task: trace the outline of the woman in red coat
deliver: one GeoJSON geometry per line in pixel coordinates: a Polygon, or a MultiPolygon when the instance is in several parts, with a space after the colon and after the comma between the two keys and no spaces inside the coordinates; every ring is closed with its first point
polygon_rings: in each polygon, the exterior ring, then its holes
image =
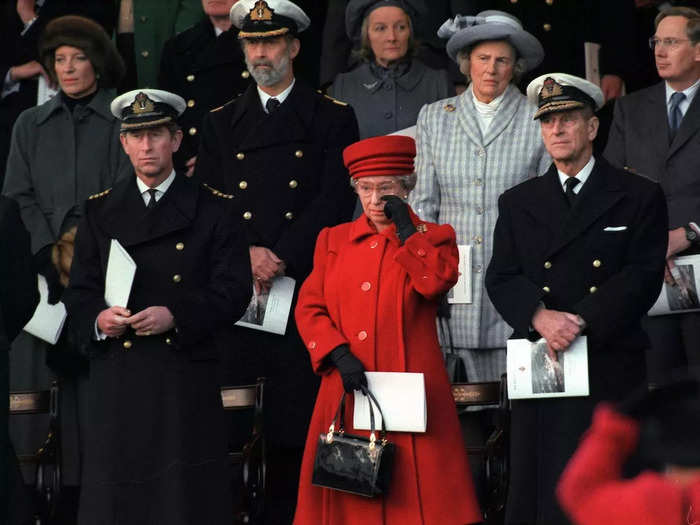
{"type": "MultiPolygon", "coordinates": [[[[301,288],[295,313],[299,331],[310,354],[311,364],[322,380],[309,430],[302,467],[294,525],[462,525],[481,521],[457,416],[437,338],[435,320],[439,297],[457,281],[458,254],[453,227],[422,222],[403,201],[416,182],[412,167],[416,144],[410,137],[386,136],[363,140],[344,149],[344,160],[365,212],[357,220],[321,231],[316,245],[313,270],[301,288]],[[388,440],[397,446],[390,490],[385,497],[369,498],[313,486],[311,481],[318,436],[327,432],[343,390],[351,392],[367,384],[364,371],[423,372],[425,380],[428,421],[426,433],[388,432],[388,440]]],[[[345,416],[346,424],[352,421],[353,403],[348,404],[345,416]]],[[[369,432],[348,427],[348,433],[367,436],[369,432]]]]}

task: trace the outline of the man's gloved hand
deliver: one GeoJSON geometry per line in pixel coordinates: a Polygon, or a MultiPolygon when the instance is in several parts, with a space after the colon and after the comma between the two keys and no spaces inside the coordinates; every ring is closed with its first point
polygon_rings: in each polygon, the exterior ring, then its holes
{"type": "Polygon", "coordinates": [[[55,304],[60,301],[64,288],[61,283],[59,275],[56,268],[53,263],[51,256],[53,245],[47,245],[34,255],[33,260],[36,272],[44,276],[46,280],[48,289],[48,300],[49,304],[55,304]]]}
{"type": "Polygon", "coordinates": [[[406,240],[417,231],[411,220],[408,206],[400,197],[393,195],[385,195],[380,198],[385,201],[384,213],[396,226],[400,244],[403,245],[406,240]]]}
{"type": "Polygon", "coordinates": [[[330,352],[329,357],[331,361],[337,368],[341,376],[345,392],[349,393],[367,386],[367,380],[364,373],[365,369],[361,361],[354,356],[347,345],[343,344],[338,346],[334,350],[330,352]]]}

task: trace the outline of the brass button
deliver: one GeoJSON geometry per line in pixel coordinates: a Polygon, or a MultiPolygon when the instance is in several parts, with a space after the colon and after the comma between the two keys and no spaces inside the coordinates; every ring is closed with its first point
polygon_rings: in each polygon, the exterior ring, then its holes
{"type": "Polygon", "coordinates": [[[552,263],[550,261],[546,261],[544,264],[544,268],[546,269],[550,269],[552,267],[552,263]]]}
{"type": "Polygon", "coordinates": [[[172,278],[173,282],[177,283],[181,282],[182,278],[180,274],[174,274],[172,278]]]}
{"type": "Polygon", "coordinates": [[[193,99],[189,99],[187,102],[187,107],[191,108],[195,106],[195,100],[193,99]]]}
{"type": "Polygon", "coordinates": [[[289,185],[289,187],[293,189],[297,187],[298,186],[298,182],[295,180],[290,180],[289,185]]]}
{"type": "Polygon", "coordinates": [[[236,158],[239,160],[243,160],[245,158],[245,154],[241,152],[240,152],[236,154],[236,158]]]}
{"type": "Polygon", "coordinates": [[[597,268],[601,267],[602,263],[600,260],[597,259],[592,262],[594,263],[592,263],[595,268],[597,268]]]}
{"type": "Polygon", "coordinates": [[[361,290],[366,292],[370,290],[371,288],[371,283],[369,282],[363,282],[361,285],[361,290]]]}
{"type": "Polygon", "coordinates": [[[366,331],[363,330],[358,333],[358,336],[357,336],[360,341],[365,341],[363,340],[367,339],[368,335],[366,331]]]}
{"type": "Polygon", "coordinates": [[[141,16],[140,19],[141,22],[144,23],[147,21],[147,17],[145,16],[141,16]]]}
{"type": "Polygon", "coordinates": [[[480,236],[474,236],[473,239],[476,245],[481,244],[482,240],[482,237],[480,236]]]}
{"type": "Polygon", "coordinates": [[[127,350],[131,348],[132,346],[132,342],[129,340],[125,340],[123,343],[123,348],[127,350]]]}
{"type": "Polygon", "coordinates": [[[190,74],[186,76],[186,80],[189,82],[193,82],[195,80],[195,76],[194,74],[190,74]]]}
{"type": "Polygon", "coordinates": [[[172,345],[172,341],[170,337],[167,337],[165,340],[166,344],[171,345],[172,345]]]}
{"type": "Polygon", "coordinates": [[[195,127],[190,127],[188,131],[189,135],[194,136],[197,132],[197,128],[195,127]]]}
{"type": "Polygon", "coordinates": [[[546,22],[543,26],[544,31],[550,31],[552,28],[551,24],[547,23],[546,22]]]}
{"type": "Polygon", "coordinates": [[[147,50],[145,50],[141,52],[142,57],[147,58],[148,58],[149,54],[149,51],[147,50]]]}
{"type": "Polygon", "coordinates": [[[302,150],[296,150],[294,154],[296,158],[302,158],[304,154],[302,150]]]}
{"type": "Polygon", "coordinates": [[[292,220],[293,218],[293,214],[292,212],[289,212],[285,213],[285,218],[288,220],[292,220]]]}
{"type": "Polygon", "coordinates": [[[175,247],[177,249],[175,250],[182,251],[184,248],[184,243],[180,242],[178,242],[175,247]]]}
{"type": "Polygon", "coordinates": [[[238,186],[239,186],[240,189],[244,190],[246,189],[248,185],[247,181],[240,181],[238,186]]]}
{"type": "Polygon", "coordinates": [[[317,346],[317,345],[316,341],[310,341],[308,345],[308,348],[312,350],[316,348],[317,346]]]}
{"type": "Polygon", "coordinates": [[[241,72],[241,77],[245,79],[248,79],[250,76],[250,72],[246,70],[245,70],[241,72]]]}
{"type": "Polygon", "coordinates": [[[549,293],[550,292],[550,288],[548,286],[544,286],[543,288],[542,286],[542,290],[546,293],[549,293]]]}
{"type": "Polygon", "coordinates": [[[243,213],[243,218],[246,220],[250,220],[252,217],[252,213],[249,211],[247,211],[243,213]]]}
{"type": "Polygon", "coordinates": [[[592,294],[596,292],[597,291],[597,287],[596,286],[592,286],[589,288],[589,292],[592,294]]]}

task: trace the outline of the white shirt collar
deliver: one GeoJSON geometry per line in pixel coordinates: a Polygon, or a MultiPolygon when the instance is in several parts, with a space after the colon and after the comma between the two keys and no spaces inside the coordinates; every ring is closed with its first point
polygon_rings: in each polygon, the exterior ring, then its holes
{"type": "Polygon", "coordinates": [[[223,30],[218,27],[214,25],[215,36],[218,37],[225,31],[223,30]]]}
{"type": "MultiPolygon", "coordinates": [[[[155,197],[157,203],[174,181],[176,175],[174,169],[170,174],[162,183],[155,187],[156,193],[155,197]]],[[[144,183],[140,178],[136,177],[137,186],[140,192],[146,206],[150,200],[150,195],[147,190],[152,189],[144,183]]]]}
{"type": "MultiPolygon", "coordinates": [[[[574,194],[578,194],[593,170],[595,160],[592,155],[587,163],[575,176],[580,182],[573,189],[574,194]]],[[[561,184],[565,191],[564,182],[571,177],[569,175],[557,170],[561,184]]]]}
{"type": "MultiPolygon", "coordinates": [[[[700,78],[693,84],[681,92],[685,94],[685,98],[679,105],[681,112],[684,116],[687,109],[690,105],[700,86],[700,78]]],[[[666,81],[665,83],[667,108],[670,108],[671,96],[676,92],[666,81]]]]}
{"type": "Polygon", "coordinates": [[[284,102],[290,93],[295,83],[295,79],[294,77],[291,83],[284,91],[277,95],[273,97],[265,92],[258,86],[257,87],[258,93],[264,110],[267,112],[266,108],[266,104],[269,98],[276,98],[280,103],[280,104],[284,102]]]}

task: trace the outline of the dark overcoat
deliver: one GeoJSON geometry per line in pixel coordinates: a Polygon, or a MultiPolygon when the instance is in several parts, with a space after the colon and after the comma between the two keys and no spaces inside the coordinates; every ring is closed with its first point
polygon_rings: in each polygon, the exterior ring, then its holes
{"type": "Polygon", "coordinates": [[[187,160],[198,154],[201,124],[205,115],[211,110],[242,94],[251,82],[250,74],[246,68],[237,30],[234,26],[217,37],[211,20],[207,17],[197,24],[168,40],[163,47],[159,78],[159,88],[178,94],[186,100],[187,107],[182,115],[178,118],[178,122],[183,129],[184,136],[179,150],[174,156],[177,168],[182,168],[187,160]]]}
{"type": "Polygon", "coordinates": [[[505,192],[499,199],[499,216],[494,233],[494,251],[486,276],[487,291],[497,310],[514,330],[514,337],[531,337],[531,319],[541,301],[547,308],[579,314],[587,323],[590,393],[589,397],[512,401],[511,472],[506,523],[547,524],[568,523],[555,503],[554,488],[563,467],[576,448],[579,438],[588,426],[594,405],[604,399],[619,399],[645,381],[645,350],[649,341],[640,326],[640,320],[658,296],[663,275],[666,246],[666,205],[660,186],[646,179],[613,168],[602,159],[597,160],[573,207],[569,210],[555,166],[541,177],[529,180],[505,192]]]}
{"type": "MultiPolygon", "coordinates": [[[[342,150],[358,138],[357,124],[352,108],[317,93],[297,79],[289,96],[274,113],[269,115],[263,110],[256,86],[252,84],[243,95],[205,118],[195,176],[226,193],[234,194],[233,204],[236,221],[245,226],[250,244],[269,248],[286,263],[286,274],[296,280],[297,290],[311,269],[315,241],[321,229],[350,219],[355,200],[342,159],[342,150]]],[[[246,351],[229,354],[230,361],[226,365],[228,382],[245,382],[254,380],[256,375],[264,375],[269,379],[265,396],[266,434],[269,440],[296,447],[303,446],[318,384],[310,366],[306,350],[297,333],[292,315],[290,316],[285,337],[236,327],[232,335],[246,351]]]]}
{"type": "Polygon", "coordinates": [[[121,182],[105,195],[88,201],[85,216],[79,227],[69,288],[64,299],[75,326],[81,349],[91,357],[87,439],[85,451],[79,520],[80,524],[229,523],[230,512],[226,478],[226,448],[217,370],[219,353],[229,349],[220,329],[241,316],[251,296],[251,272],[244,232],[233,222],[229,200],[218,196],[180,175],[152,210],[147,209],[133,178],[121,182]],[[159,335],[136,336],[131,328],[122,336],[95,342],[95,324],[98,313],[107,307],[104,298],[105,276],[111,239],[117,239],[135,261],[137,268],[127,307],[134,313],[150,306],[166,306],[174,316],[176,329],[159,335]]]}

